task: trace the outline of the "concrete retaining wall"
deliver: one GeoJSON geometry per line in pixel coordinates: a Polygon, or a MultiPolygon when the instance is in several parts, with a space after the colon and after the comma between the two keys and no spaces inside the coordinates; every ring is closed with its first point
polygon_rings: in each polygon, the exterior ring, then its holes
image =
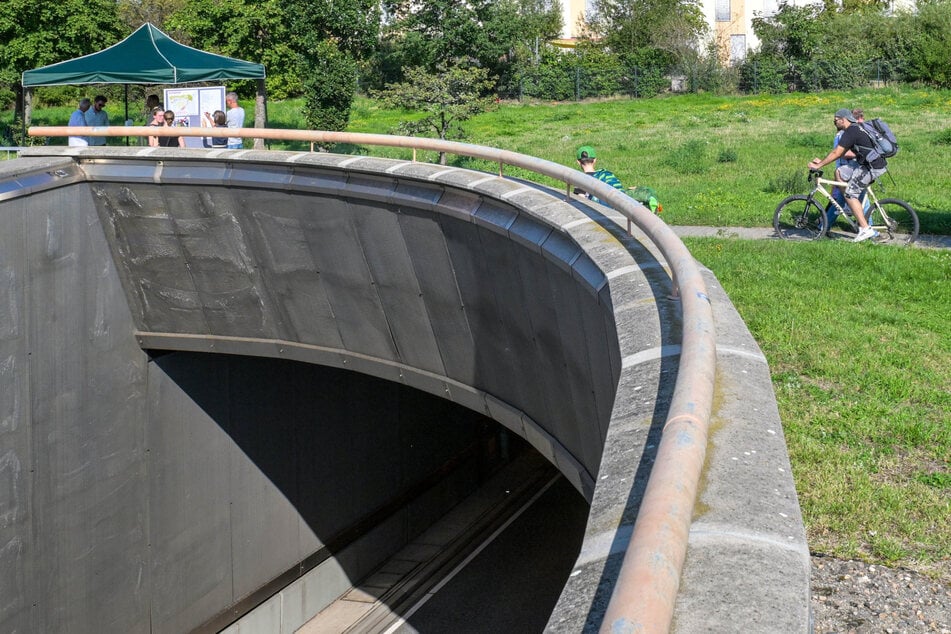
{"type": "MultiPolygon", "coordinates": [[[[399,479],[400,487],[368,492],[385,472],[354,482],[352,466],[336,463],[318,474],[353,504],[327,515],[307,510],[307,498],[290,493],[319,476],[314,470],[281,468],[278,450],[257,457],[252,449],[286,434],[269,433],[276,420],[289,417],[305,428],[306,413],[326,406],[292,371],[231,360],[206,366],[199,352],[281,359],[345,370],[425,391],[498,421],[546,455],[593,504],[584,550],[549,626],[565,632],[597,629],[647,476],[676,369],[680,323],[667,272],[647,245],[622,233],[604,209],[560,201],[542,188],[467,170],[381,159],[313,154],[202,152],[110,149],[47,150],[0,168],[0,217],[7,331],[0,341],[0,391],[11,412],[0,424],[0,531],[0,557],[13,573],[0,578],[0,620],[0,624],[51,631],[92,629],[99,595],[116,598],[112,624],[123,630],[179,631],[219,621],[292,567],[321,553],[325,539],[411,486],[413,478],[399,479]],[[267,400],[289,401],[278,417],[254,412],[258,391],[267,400]],[[143,350],[178,351],[150,362],[143,350]]],[[[785,632],[805,629],[809,579],[804,537],[764,362],[747,334],[719,356],[750,364],[762,408],[750,413],[730,362],[717,369],[724,390],[709,471],[718,481],[703,492],[706,513],[697,516],[677,619],[678,631],[698,631],[699,605],[724,619],[745,614],[736,627],[781,621],[785,632]],[[739,458],[775,497],[765,508],[773,518],[758,525],[735,511],[761,489],[728,486],[733,449],[752,437],[758,441],[756,459],[739,458]],[[786,555],[782,576],[751,600],[747,572],[777,561],[786,555]],[[738,589],[722,602],[723,587],[738,589]],[[780,602],[787,617],[774,620],[780,602]]],[[[364,423],[407,398],[398,392],[339,422],[341,434],[356,433],[356,455],[380,450],[367,439],[378,428],[364,423]]],[[[397,429],[401,441],[417,427],[385,413],[374,424],[397,429]]],[[[728,334],[746,332],[735,313],[723,322],[728,334]]],[[[337,439],[321,458],[331,462],[344,441],[337,439]]],[[[428,452],[431,473],[448,454],[428,452]]],[[[353,575],[375,558],[356,554],[353,575]]],[[[434,439],[448,432],[421,425],[434,439]]]]}

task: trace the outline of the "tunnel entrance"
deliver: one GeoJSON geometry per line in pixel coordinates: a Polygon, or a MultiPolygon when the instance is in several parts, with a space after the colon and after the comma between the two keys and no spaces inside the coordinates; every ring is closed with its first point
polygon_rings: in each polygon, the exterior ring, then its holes
{"type": "MultiPolygon", "coordinates": [[[[363,581],[375,570],[502,471],[520,460],[533,464],[523,472],[540,481],[554,479],[557,473],[524,440],[485,416],[454,403],[396,383],[345,370],[288,360],[235,355],[151,350],[150,366],[166,377],[222,431],[298,513],[312,549],[269,582],[205,624],[198,631],[219,631],[286,586],[333,559],[340,564],[352,585],[363,581]]],[[[549,615],[580,547],[587,510],[583,498],[572,489],[575,506],[573,533],[577,543],[561,556],[560,573],[540,602],[539,613],[549,615]]],[[[177,434],[189,437],[189,429],[151,430],[158,436],[177,434]]],[[[501,509],[488,522],[504,522],[501,509]]],[[[532,548],[514,546],[517,551],[531,554],[532,548]]],[[[549,562],[558,558],[536,554],[549,562]]],[[[266,528],[268,517],[257,519],[266,528]]],[[[511,488],[529,486],[521,481],[511,488]]]]}

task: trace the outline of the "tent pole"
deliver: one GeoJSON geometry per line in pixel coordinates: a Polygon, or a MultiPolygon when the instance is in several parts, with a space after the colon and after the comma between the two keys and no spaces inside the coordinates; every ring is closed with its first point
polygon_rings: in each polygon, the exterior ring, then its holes
{"type": "Polygon", "coordinates": [[[23,114],[21,122],[22,124],[22,132],[20,144],[25,144],[28,138],[27,135],[27,128],[30,126],[32,117],[32,98],[33,96],[31,87],[23,87],[22,94],[22,102],[23,114]]]}
{"type": "MultiPolygon", "coordinates": [[[[125,92],[125,120],[124,118],[125,125],[130,125],[129,112],[129,87],[128,83],[124,84],[125,92]]],[[[125,137],[125,142],[126,146],[130,146],[129,137],[125,137]]]]}
{"type": "MultiPolygon", "coordinates": [[[[264,78],[257,79],[257,91],[255,103],[255,128],[265,128],[267,123],[266,112],[266,87],[264,78]]],[[[259,138],[254,139],[253,149],[264,149],[264,140],[259,138]]]]}

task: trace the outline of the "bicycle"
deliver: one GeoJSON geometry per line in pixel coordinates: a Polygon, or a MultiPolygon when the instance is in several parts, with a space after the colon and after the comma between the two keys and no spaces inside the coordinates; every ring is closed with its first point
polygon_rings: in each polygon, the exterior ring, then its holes
{"type": "MultiPolygon", "coordinates": [[[[815,240],[831,233],[838,219],[844,219],[854,232],[858,232],[859,226],[851,212],[836,201],[827,187],[845,187],[847,183],[822,178],[822,170],[809,169],[808,181],[816,183],[809,195],[795,195],[787,197],[776,208],[773,219],[773,225],[778,237],[789,240],[815,240]],[[830,223],[828,210],[830,204],[834,213],[830,223]]],[[[884,198],[879,200],[869,185],[866,191],[870,207],[866,212],[870,224],[879,234],[873,241],[878,242],[892,242],[905,245],[911,244],[917,240],[919,232],[919,219],[913,208],[907,202],[894,198],[884,198]]]]}

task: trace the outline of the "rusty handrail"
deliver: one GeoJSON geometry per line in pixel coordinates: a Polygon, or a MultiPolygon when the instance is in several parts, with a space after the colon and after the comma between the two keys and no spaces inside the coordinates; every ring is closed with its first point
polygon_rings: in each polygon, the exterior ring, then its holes
{"type": "Polygon", "coordinates": [[[566,197],[570,199],[572,186],[589,191],[627,217],[629,233],[633,222],[658,248],[669,265],[682,302],[683,332],[678,374],[663,433],[614,590],[600,629],[605,633],[634,631],[652,634],[669,631],[687,547],[690,526],[706,450],[713,396],[716,355],[712,308],[700,270],[684,244],[663,221],[622,192],[575,169],[534,157],[489,147],[435,139],[360,133],[252,128],[104,127],[58,127],[30,127],[29,136],[158,136],[227,137],[303,141],[313,143],[348,143],[412,149],[414,161],[418,150],[443,152],[497,162],[501,177],[504,164],[519,167],[566,183],[566,197]]]}

